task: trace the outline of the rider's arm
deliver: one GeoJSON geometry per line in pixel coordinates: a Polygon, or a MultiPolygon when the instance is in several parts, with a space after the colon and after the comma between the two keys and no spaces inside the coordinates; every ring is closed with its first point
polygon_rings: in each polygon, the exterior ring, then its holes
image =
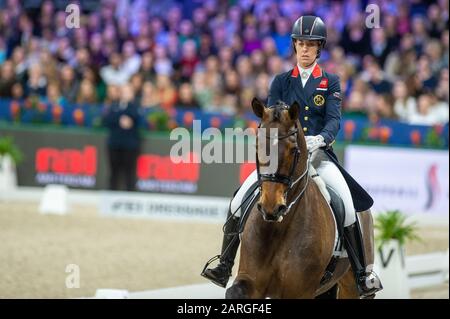
{"type": "Polygon", "coordinates": [[[270,86],[269,92],[267,105],[270,106],[274,105],[277,101],[281,100],[282,92],[282,87],[280,82],[280,78],[277,74],[273,80],[270,86]]]}
{"type": "Polygon", "coordinates": [[[330,79],[329,92],[325,105],[326,109],[325,120],[325,125],[323,129],[320,134],[324,137],[324,141],[328,147],[335,139],[340,127],[341,111],[341,95],[340,82],[338,76],[330,76],[329,81],[330,79]]]}

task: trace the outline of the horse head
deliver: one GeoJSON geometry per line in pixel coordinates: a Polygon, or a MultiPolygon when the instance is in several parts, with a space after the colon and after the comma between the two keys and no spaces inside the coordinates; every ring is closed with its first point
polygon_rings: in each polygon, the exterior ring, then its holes
{"type": "Polygon", "coordinates": [[[288,196],[292,186],[300,180],[298,172],[299,168],[306,168],[307,152],[303,131],[298,120],[299,112],[299,106],[296,101],[290,106],[280,101],[275,105],[267,107],[257,99],[255,97],[252,102],[252,107],[254,112],[261,120],[256,141],[256,157],[259,183],[260,187],[260,199],[257,204],[257,208],[262,215],[265,221],[281,221],[289,209],[288,196]],[[266,151],[270,149],[269,154],[266,151]]]}

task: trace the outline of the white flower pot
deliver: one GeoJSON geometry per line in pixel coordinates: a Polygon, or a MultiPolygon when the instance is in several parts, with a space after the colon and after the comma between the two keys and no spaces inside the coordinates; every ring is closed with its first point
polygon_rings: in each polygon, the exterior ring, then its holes
{"type": "Polygon", "coordinates": [[[381,250],[377,250],[375,256],[375,270],[380,277],[383,288],[384,289],[377,294],[377,298],[386,299],[410,299],[410,291],[408,281],[408,274],[406,268],[404,252],[403,246],[400,246],[399,240],[391,240],[384,244],[381,250]]]}
{"type": "Polygon", "coordinates": [[[4,155],[0,155],[0,193],[5,193],[9,191],[17,189],[17,177],[16,168],[14,163],[10,155],[6,154],[4,155]]]}

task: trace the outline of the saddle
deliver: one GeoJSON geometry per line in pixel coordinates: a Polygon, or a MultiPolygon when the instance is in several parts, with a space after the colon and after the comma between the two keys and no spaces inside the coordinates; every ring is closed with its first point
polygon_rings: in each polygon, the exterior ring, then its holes
{"type": "Polygon", "coordinates": [[[328,185],[326,188],[330,196],[330,201],[329,203],[331,207],[336,223],[337,231],[337,238],[335,248],[335,254],[341,251],[343,244],[344,227],[345,217],[345,209],[343,201],[336,191],[328,185]]]}
{"type": "MultiPolygon", "coordinates": [[[[241,235],[247,219],[251,210],[259,199],[260,194],[259,193],[258,182],[256,182],[252,185],[251,185],[244,195],[241,204],[242,218],[240,219],[239,226],[239,234],[241,235]]],[[[238,188],[235,193],[236,194],[239,189],[240,188],[238,188]]]]}
{"type": "Polygon", "coordinates": [[[310,167],[310,176],[314,181],[318,187],[324,197],[330,206],[334,217],[337,230],[335,239],[335,243],[333,255],[338,257],[344,254],[343,247],[344,224],[345,220],[345,209],[344,204],[338,193],[334,189],[328,185],[327,186],[311,164],[310,167]]]}
{"type": "Polygon", "coordinates": [[[344,231],[345,213],[345,209],[343,201],[335,190],[324,182],[317,173],[313,166],[311,164],[310,169],[310,176],[314,181],[318,187],[322,194],[329,204],[335,221],[336,227],[335,243],[332,257],[325,271],[324,275],[321,280],[321,284],[324,284],[329,281],[332,277],[337,265],[339,258],[343,257],[347,257],[345,249],[343,245],[344,241],[344,231]]]}
{"type": "MultiPolygon", "coordinates": [[[[325,186],[325,185],[318,175],[317,174],[310,176],[319,184],[319,188],[327,201],[330,205],[336,222],[337,230],[335,241],[335,247],[333,256],[341,256],[343,253],[343,236],[344,232],[345,210],[343,201],[335,190],[329,186],[325,186]]],[[[256,182],[248,189],[243,197],[241,204],[242,217],[240,221],[240,230],[242,230],[248,217],[249,213],[259,198],[258,183],[256,182]]]]}

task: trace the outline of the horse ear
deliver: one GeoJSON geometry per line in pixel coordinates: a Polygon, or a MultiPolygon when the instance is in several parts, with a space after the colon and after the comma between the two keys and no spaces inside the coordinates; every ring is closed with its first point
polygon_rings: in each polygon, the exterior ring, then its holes
{"type": "Polygon", "coordinates": [[[299,105],[296,101],[290,106],[289,111],[289,115],[292,121],[293,120],[297,120],[299,116],[299,105]]]}
{"type": "Polygon", "coordinates": [[[252,101],[252,107],[254,114],[260,118],[263,116],[265,107],[263,103],[261,103],[255,96],[252,101]]]}

